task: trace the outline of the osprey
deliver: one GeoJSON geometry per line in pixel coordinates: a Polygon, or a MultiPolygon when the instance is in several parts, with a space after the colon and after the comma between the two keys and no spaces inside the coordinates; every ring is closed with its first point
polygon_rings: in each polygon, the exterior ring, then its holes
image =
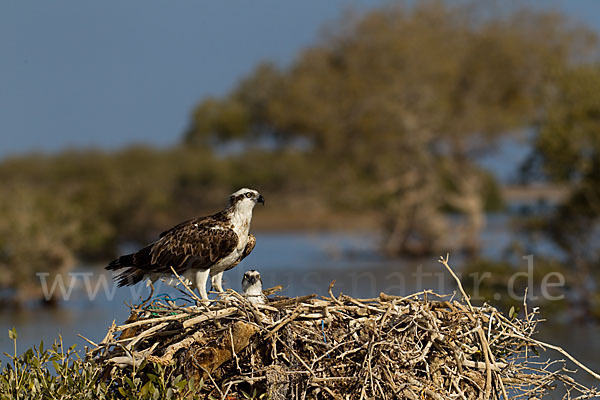
{"type": "Polygon", "coordinates": [[[133,285],[148,277],[153,281],[163,276],[172,274],[171,267],[179,274],[195,283],[202,298],[208,300],[206,285],[209,275],[211,279],[212,287],[218,291],[223,293],[222,282],[223,272],[237,266],[253,249],[257,240],[249,231],[253,208],[258,202],[264,204],[264,197],[256,190],[243,188],[230,195],[228,207],[213,215],[185,221],[162,233],[157,241],[153,242],[135,253],[124,255],[113,261],[105,268],[109,270],[125,269],[117,278],[119,286],[133,285]]]}
{"type": "Polygon", "coordinates": [[[255,270],[249,270],[245,272],[242,281],[242,288],[243,294],[251,303],[256,304],[262,304],[266,303],[266,298],[262,291],[262,282],[261,277],[259,272],[255,270]]]}

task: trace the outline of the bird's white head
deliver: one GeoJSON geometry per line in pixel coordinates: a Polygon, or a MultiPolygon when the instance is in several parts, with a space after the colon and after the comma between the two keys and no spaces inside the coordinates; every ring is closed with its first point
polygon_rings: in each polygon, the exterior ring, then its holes
{"type": "Polygon", "coordinates": [[[251,213],[256,203],[260,203],[264,205],[264,198],[258,191],[251,189],[243,188],[231,194],[229,198],[229,206],[233,208],[235,212],[243,214],[251,213]]]}
{"type": "Polygon", "coordinates": [[[245,295],[262,295],[262,282],[261,277],[259,272],[253,269],[246,271],[243,277],[242,282],[242,290],[245,295]]]}

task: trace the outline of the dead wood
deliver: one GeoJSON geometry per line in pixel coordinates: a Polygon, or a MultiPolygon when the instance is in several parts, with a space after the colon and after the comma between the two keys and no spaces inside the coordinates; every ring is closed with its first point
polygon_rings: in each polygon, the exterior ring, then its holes
{"type": "MultiPolygon", "coordinates": [[[[88,352],[88,356],[106,364],[108,368],[143,368],[142,360],[161,364],[175,373],[198,382],[203,377],[205,398],[242,398],[241,392],[265,394],[271,399],[484,399],[517,399],[544,398],[556,387],[562,387],[565,399],[597,398],[599,393],[576,382],[565,361],[540,352],[547,348],[558,352],[595,377],[596,373],[577,362],[564,349],[538,341],[533,337],[538,322],[536,310],[528,310],[522,318],[508,318],[491,305],[473,306],[459,284],[463,296],[461,300],[427,291],[402,297],[383,294],[376,298],[359,299],[346,295],[335,296],[331,285],[328,297],[318,298],[314,295],[290,299],[278,296],[267,304],[256,308],[241,296],[229,293],[208,307],[185,307],[153,301],[133,310],[130,319],[120,326],[113,324],[102,342],[88,352]]],[[[440,260],[453,275],[446,259],[440,260]]]]}

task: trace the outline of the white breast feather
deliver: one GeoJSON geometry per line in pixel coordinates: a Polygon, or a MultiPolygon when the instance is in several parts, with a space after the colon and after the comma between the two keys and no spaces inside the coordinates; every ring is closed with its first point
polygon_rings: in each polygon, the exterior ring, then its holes
{"type": "MultiPolygon", "coordinates": [[[[233,212],[230,218],[233,230],[238,237],[238,243],[235,249],[231,253],[220,260],[211,268],[211,276],[226,269],[231,265],[236,262],[243,253],[246,247],[248,240],[249,228],[252,216],[252,208],[245,209],[235,210],[238,212],[233,212]]],[[[224,228],[220,226],[213,226],[211,229],[219,230],[224,228]]]]}

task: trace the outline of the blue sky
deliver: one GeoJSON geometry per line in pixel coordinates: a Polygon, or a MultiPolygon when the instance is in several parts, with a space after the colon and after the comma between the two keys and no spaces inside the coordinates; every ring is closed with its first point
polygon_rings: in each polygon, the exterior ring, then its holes
{"type": "MultiPolygon", "coordinates": [[[[206,95],[223,95],[244,75],[250,72],[259,61],[267,59],[285,65],[291,62],[298,51],[316,40],[323,25],[337,19],[344,8],[367,9],[385,2],[376,0],[305,0],[297,2],[270,0],[207,1],[191,0],[164,1],[152,0],[120,0],[86,1],[76,0],[28,1],[4,0],[0,7],[0,156],[37,150],[53,152],[66,148],[99,146],[110,149],[136,143],[164,146],[176,143],[185,129],[191,109],[206,95]]],[[[531,1],[536,7],[557,7],[600,31],[600,1],[593,0],[531,1]]]]}

